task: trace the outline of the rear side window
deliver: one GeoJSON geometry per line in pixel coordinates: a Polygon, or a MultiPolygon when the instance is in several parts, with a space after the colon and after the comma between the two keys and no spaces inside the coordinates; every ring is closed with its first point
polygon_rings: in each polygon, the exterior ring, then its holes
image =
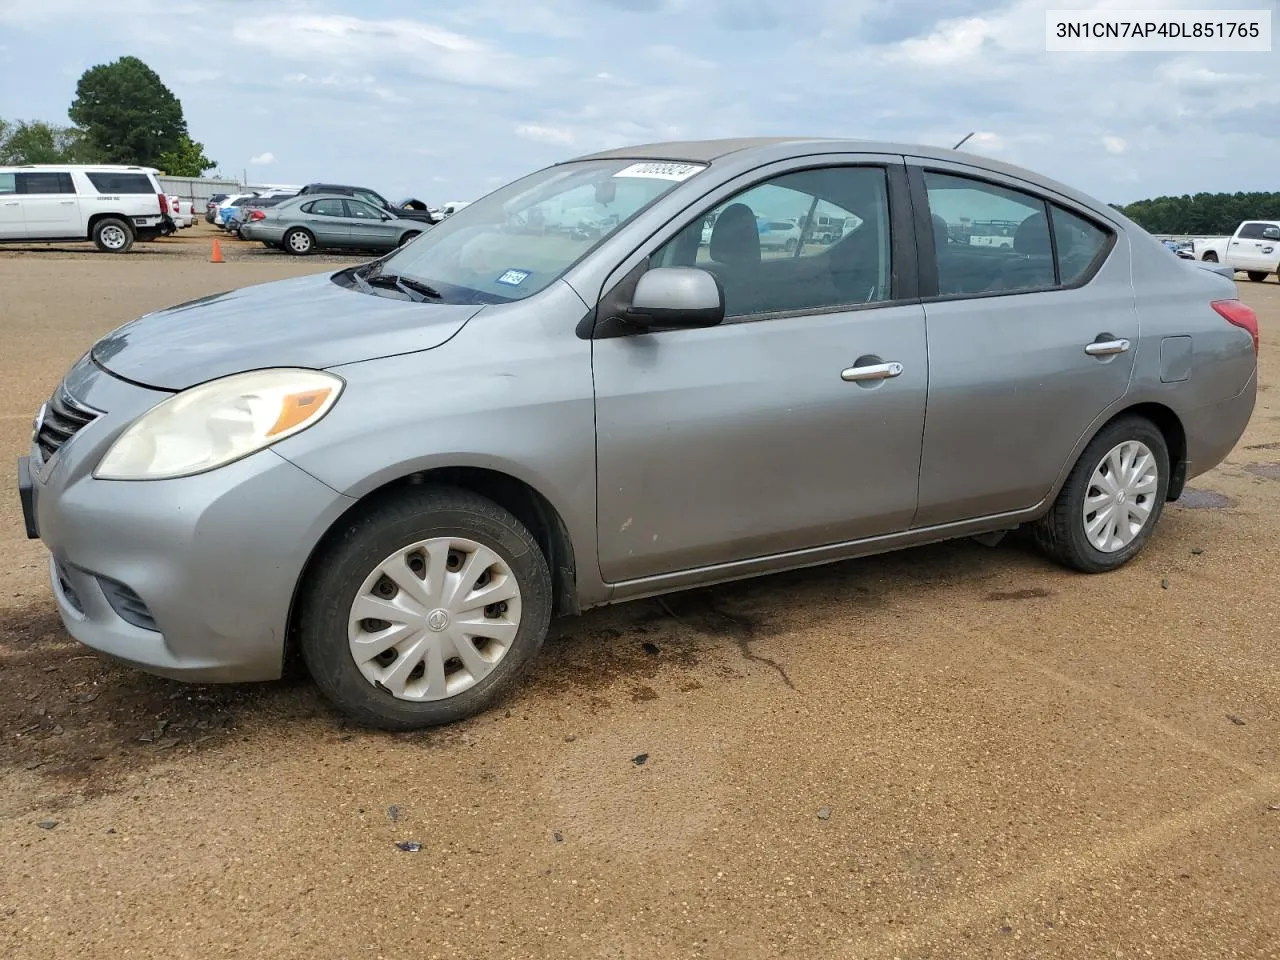
{"type": "Polygon", "coordinates": [[[1109,247],[1112,234],[1103,227],[1032,194],[962,176],[926,171],[924,175],[930,210],[938,270],[939,296],[975,295],[1051,289],[1082,281],[1109,247]]]}
{"type": "Polygon", "coordinates": [[[342,217],[346,216],[346,212],[344,208],[342,199],[328,198],[316,201],[309,205],[307,212],[317,215],[324,216],[342,217]]]}
{"type": "Polygon", "coordinates": [[[15,174],[11,173],[0,173],[0,195],[11,194],[16,193],[16,181],[15,174]]]}
{"type": "Polygon", "coordinates": [[[1095,224],[1056,205],[1051,205],[1054,236],[1057,252],[1061,285],[1069,285],[1082,278],[1106,247],[1110,234],[1095,224]]]}
{"type": "Polygon", "coordinates": [[[146,174],[113,172],[88,172],[87,177],[96,190],[101,194],[124,195],[156,194],[157,190],[146,174]]]}
{"type": "Polygon", "coordinates": [[[42,172],[17,173],[17,192],[24,194],[75,194],[75,188],[70,173],[64,172],[42,172]]]}

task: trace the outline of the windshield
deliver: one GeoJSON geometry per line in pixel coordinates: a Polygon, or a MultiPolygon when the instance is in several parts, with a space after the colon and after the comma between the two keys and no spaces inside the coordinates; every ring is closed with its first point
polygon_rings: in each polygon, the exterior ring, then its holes
{"type": "Polygon", "coordinates": [[[616,160],[574,162],[544,169],[514,182],[461,209],[380,263],[378,273],[412,278],[435,288],[446,302],[497,303],[524,299],[546,288],[589,251],[678,184],[706,168],[701,164],[616,160]]]}

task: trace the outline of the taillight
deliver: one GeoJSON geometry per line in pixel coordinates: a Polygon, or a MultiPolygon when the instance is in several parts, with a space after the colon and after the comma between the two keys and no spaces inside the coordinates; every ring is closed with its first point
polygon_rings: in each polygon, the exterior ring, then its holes
{"type": "Polygon", "coordinates": [[[1230,323],[1247,331],[1252,337],[1255,353],[1259,350],[1259,327],[1257,315],[1251,308],[1238,299],[1213,301],[1211,305],[1215,311],[1230,323]]]}
{"type": "Polygon", "coordinates": [[[252,221],[256,221],[265,219],[266,214],[261,210],[254,209],[250,213],[248,218],[252,221]]]}
{"type": "Polygon", "coordinates": [[[162,194],[158,194],[161,214],[166,214],[169,212],[168,205],[168,200],[166,196],[162,194]]]}

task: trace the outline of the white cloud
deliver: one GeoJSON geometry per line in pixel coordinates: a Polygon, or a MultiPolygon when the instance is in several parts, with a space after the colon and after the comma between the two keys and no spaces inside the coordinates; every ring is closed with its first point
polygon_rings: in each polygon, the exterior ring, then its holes
{"type": "Polygon", "coordinates": [[[1101,139],[1101,143],[1106,151],[1111,154],[1122,154],[1126,152],[1128,148],[1127,141],[1117,136],[1105,135],[1101,139]]]}
{"type": "Polygon", "coordinates": [[[248,161],[252,165],[270,165],[276,163],[276,158],[273,153],[268,151],[254,156],[248,161]]]}
{"type": "Polygon", "coordinates": [[[577,138],[572,130],[566,128],[536,124],[522,124],[515,127],[515,132],[518,136],[531,140],[553,144],[573,144],[577,138]]]}

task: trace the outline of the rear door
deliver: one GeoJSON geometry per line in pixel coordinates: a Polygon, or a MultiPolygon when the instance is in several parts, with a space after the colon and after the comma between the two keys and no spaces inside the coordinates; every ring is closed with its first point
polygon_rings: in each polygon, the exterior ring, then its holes
{"type": "Polygon", "coordinates": [[[16,173],[0,173],[0,239],[8,240],[26,238],[26,231],[22,205],[17,193],[16,173]]]}
{"type": "Polygon", "coordinates": [[[1270,225],[1262,222],[1245,222],[1240,228],[1237,233],[1228,243],[1228,264],[1242,271],[1271,270],[1275,258],[1263,255],[1263,246],[1274,246],[1273,242],[1264,240],[1265,228],[1270,225]]]}
{"type": "Polygon", "coordinates": [[[1027,509],[1044,500],[1074,447],[1096,418],[1127,392],[1139,334],[1126,245],[1117,243],[1117,229],[1069,201],[1043,192],[1026,183],[955,163],[919,160],[908,163],[914,206],[930,213],[934,242],[922,244],[921,287],[925,305],[930,373],[916,528],[1027,509]]]}
{"type": "Polygon", "coordinates": [[[385,214],[367,203],[354,199],[346,199],[345,203],[348,220],[347,226],[351,242],[356,246],[375,249],[396,247],[398,239],[394,222],[384,219],[385,214]]]}
{"type": "Polygon", "coordinates": [[[33,171],[16,174],[17,189],[23,209],[28,237],[35,238],[68,238],[84,236],[79,202],[70,172],[33,171]]]}

